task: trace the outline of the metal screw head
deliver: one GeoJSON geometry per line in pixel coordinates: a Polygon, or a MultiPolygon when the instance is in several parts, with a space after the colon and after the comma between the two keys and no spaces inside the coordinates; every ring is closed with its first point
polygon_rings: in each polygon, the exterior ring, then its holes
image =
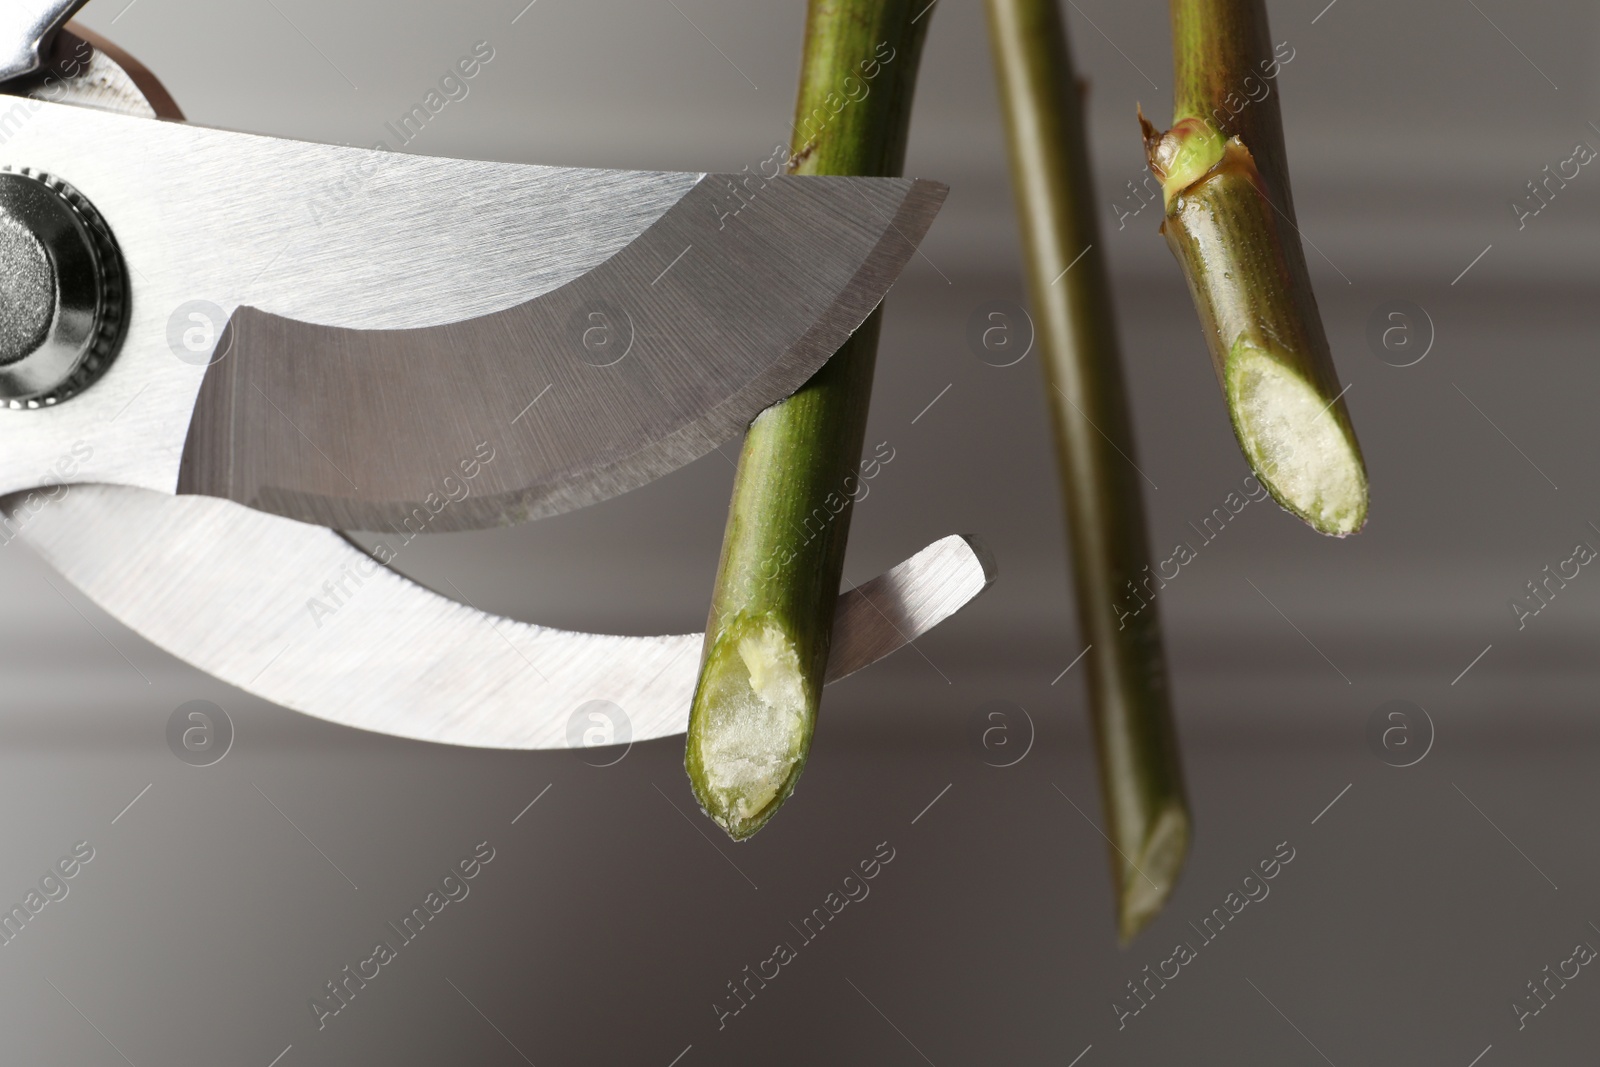
{"type": "Polygon", "coordinates": [[[0,214],[0,269],[4,275],[4,302],[0,304],[0,365],[10,365],[43,345],[50,327],[56,295],[53,273],[47,251],[33,232],[13,216],[0,214]]]}
{"type": "Polygon", "coordinates": [[[127,319],[126,283],[120,254],[106,224],[84,197],[58,178],[24,169],[0,171],[0,402],[11,408],[48,407],[83,390],[106,370],[120,343],[127,319]]]}

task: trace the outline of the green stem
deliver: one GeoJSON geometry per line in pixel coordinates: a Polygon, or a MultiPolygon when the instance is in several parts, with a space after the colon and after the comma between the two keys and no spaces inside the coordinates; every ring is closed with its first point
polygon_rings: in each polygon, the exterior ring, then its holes
{"type": "MultiPolygon", "coordinates": [[[[795,394],[765,411],[752,423],[741,451],[687,737],[685,767],[702,808],[739,841],[755,834],[792,792],[806,760],[820,699],[853,502],[863,483],[862,452],[881,313],[875,311],[824,367],[795,394]]],[[[811,0],[789,169],[794,174],[896,176],[902,169],[918,63],[930,14],[928,0],[811,0]]]]}
{"type": "Polygon", "coordinates": [[[1171,0],[1175,72],[1174,127],[1162,135],[1140,116],[1151,170],[1162,183],[1166,207],[1163,232],[1187,279],[1240,446],[1255,473],[1279,503],[1321,532],[1341,536],[1356,532],[1365,522],[1368,504],[1367,477],[1312,288],[1290,193],[1276,78],[1293,49],[1271,46],[1263,0],[1171,0]]]}
{"type": "Polygon", "coordinates": [[[988,0],[989,26],[1007,124],[1015,198],[1018,204],[1037,343],[1048,388],[1062,493],[1069,530],[1080,633],[1089,646],[1085,660],[1122,938],[1128,941],[1161,909],[1182,867],[1190,831],[1175,730],[1169,706],[1157,609],[1137,591],[1152,578],[1138,468],[1092,185],[1082,103],[1056,0],[988,0]]]}

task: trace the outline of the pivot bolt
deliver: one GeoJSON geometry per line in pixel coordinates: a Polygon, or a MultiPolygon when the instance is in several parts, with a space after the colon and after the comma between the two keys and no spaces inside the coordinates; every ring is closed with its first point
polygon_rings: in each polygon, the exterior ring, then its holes
{"type": "Polygon", "coordinates": [[[13,409],[49,407],[86,389],[109,367],[125,332],[128,308],[127,287],[121,254],[105,222],[81,194],[57,178],[25,168],[0,170],[0,404],[13,409]]]}

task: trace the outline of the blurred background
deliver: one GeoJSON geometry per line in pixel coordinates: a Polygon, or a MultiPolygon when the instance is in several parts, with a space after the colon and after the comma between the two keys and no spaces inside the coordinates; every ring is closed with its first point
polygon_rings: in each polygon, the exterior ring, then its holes
{"type": "MultiPolygon", "coordinates": [[[[895,450],[854,519],[846,582],[860,582],[951,531],[978,535],[999,560],[1000,580],[971,607],[896,656],[830,690],[806,777],[781,815],[751,843],[733,846],[696,810],[671,739],[611,754],[482,752],[409,743],[340,728],[263,703],[184,666],[102,613],[16,544],[2,549],[0,905],[20,901],[77,841],[94,849],[59,899],[0,950],[0,1008],[7,1062],[72,1064],[627,1063],[654,1064],[1442,1064],[1563,1063],[1592,1058],[1600,976],[1528,989],[1600,937],[1600,783],[1594,774],[1600,578],[1584,570],[1521,627],[1511,601],[1599,533],[1595,352],[1600,173],[1587,164],[1532,216],[1529,184],[1600,141],[1600,12],[1579,2],[1271,0],[1272,37],[1294,50],[1279,76],[1295,195],[1313,277],[1372,477],[1372,520],[1353,540],[1323,539],[1267,502],[1242,511],[1159,596],[1197,832],[1185,876],[1162,917],[1126,950],[1117,946],[1057,492],[1036,358],[1009,365],[967,341],[971,318],[995,301],[1026,302],[981,4],[944,0],[931,12],[907,172],[949,183],[948,205],[889,299],[869,438],[895,450]],[[308,1003],[483,841],[495,857],[438,919],[321,1029],[308,1003]],[[164,739],[173,709],[195,699],[224,708],[235,735],[225,759],[203,768],[176,759],[164,739]],[[1257,862],[1292,848],[1293,860],[1213,943],[1196,931],[1257,862]],[[795,927],[875,851],[894,857],[813,942],[795,927]],[[1199,953],[1134,1016],[1128,988],[1187,939],[1199,953]],[[798,956],[736,1014],[730,989],[784,940],[798,956]],[[1375,711],[1406,700],[1407,749],[1368,740],[1375,711]]],[[[805,6],[712,0],[586,0],[205,4],[183,0],[94,0],[80,19],[151,66],[195,123],[370,146],[480,40],[494,59],[404,150],[437,155],[644,169],[739,170],[787,142],[805,6]]],[[[1065,15],[1089,98],[1105,251],[1113,270],[1155,552],[1168,555],[1246,476],[1178,269],[1157,233],[1133,111],[1170,115],[1170,44],[1164,3],[1067,0],[1065,15]]],[[[435,536],[400,562],[431,585],[450,579],[480,608],[555,626],[626,633],[688,632],[703,626],[737,448],[722,451],[620,499],[516,530],[435,536]]]]}

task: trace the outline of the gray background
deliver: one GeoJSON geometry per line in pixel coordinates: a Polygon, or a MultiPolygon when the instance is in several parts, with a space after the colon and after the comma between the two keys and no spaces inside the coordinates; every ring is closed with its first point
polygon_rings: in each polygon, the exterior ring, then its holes
{"type": "MultiPolygon", "coordinates": [[[[1060,674],[1078,652],[1037,366],[988,367],[966,347],[965,323],[982,301],[1021,297],[1017,244],[980,7],[947,0],[932,14],[908,171],[950,183],[948,206],[890,299],[870,437],[897,450],[856,515],[846,581],[857,582],[953,530],[980,535],[1000,560],[1001,581],[978,602],[910,649],[831,691],[806,778],[783,814],[752,843],[733,847],[694,811],[673,742],[640,745],[606,769],[567,753],[492,753],[425,746],[344,730],[264,704],[184,667],[101,613],[16,545],[0,551],[5,716],[0,717],[0,899],[18,899],[74,841],[90,840],[96,857],[0,957],[0,1017],[7,1062],[76,1064],[615,1063],[1438,1064],[1590,1062],[1600,978],[1582,974],[1519,1032],[1511,1000],[1581,939],[1600,946],[1592,636],[1600,622],[1600,579],[1585,571],[1520,632],[1508,601],[1598,523],[1593,299],[1600,176],[1591,164],[1520,232],[1507,203],[1581,141],[1600,147],[1596,10],[1585,4],[1272,2],[1273,36],[1296,49],[1280,78],[1298,206],[1318,292],[1373,478],[1372,522],[1355,540],[1324,540],[1269,505],[1250,506],[1160,596],[1198,838],[1168,912],[1127,951],[1117,948],[1079,671],[1060,674]],[[471,889],[319,1033],[306,1000],[482,839],[498,851],[471,889]],[[1112,1003],[1283,840],[1297,851],[1271,890],[1120,1031],[1112,1003]],[[752,1004],[719,1030],[713,1003],[884,840],[897,858],[752,1004]],[[169,754],[163,732],[173,708],[195,698],[224,706],[238,733],[225,760],[197,770],[169,754]],[[1398,298],[1425,308],[1437,335],[1426,360],[1402,370],[1379,361],[1364,339],[1374,308],[1398,298]],[[1367,747],[1368,716],[1391,698],[1425,706],[1437,733],[1426,760],[1396,770],[1367,747]],[[1005,754],[979,744],[979,707],[995,699],[1018,704],[1005,754]]],[[[496,58],[409,148],[444,155],[640,168],[739,169],[786,140],[804,6],[708,0],[474,0],[453,4],[96,0],[83,17],[155,68],[194,122],[369,145],[479,39],[496,58]]],[[[1066,14],[1090,98],[1106,251],[1114,270],[1155,545],[1173,545],[1245,476],[1180,278],[1147,210],[1118,230],[1112,204],[1143,174],[1132,106],[1168,116],[1171,71],[1163,4],[1075,0],[1066,14]]],[[[646,634],[701,626],[737,445],[704,460],[621,499],[520,530],[437,537],[403,562],[424,580],[447,576],[481,607],[541,623],[646,634]]]]}

